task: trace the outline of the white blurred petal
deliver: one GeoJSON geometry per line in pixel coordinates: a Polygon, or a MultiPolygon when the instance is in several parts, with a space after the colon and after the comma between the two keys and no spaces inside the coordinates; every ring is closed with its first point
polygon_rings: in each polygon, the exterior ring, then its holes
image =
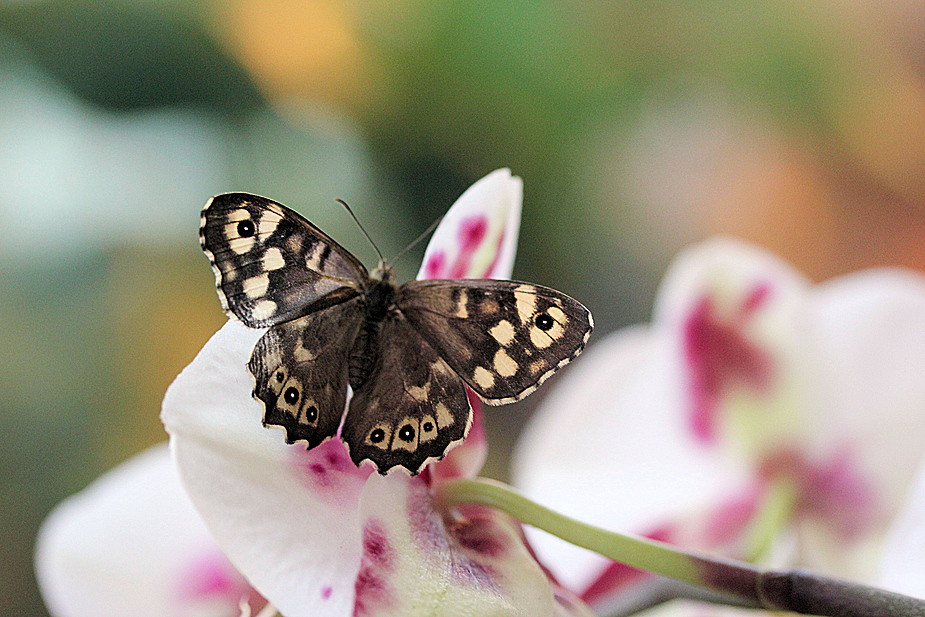
{"type": "Polygon", "coordinates": [[[357,512],[359,494],[371,470],[358,470],[347,456],[344,446],[335,438],[308,452],[303,444],[285,445],[281,430],[263,428],[261,404],[250,395],[254,382],[246,367],[253,347],[264,330],[252,330],[231,319],[209,342],[169,388],[163,404],[162,419],[171,437],[171,446],[186,489],[214,537],[240,571],[246,574],[256,589],[286,616],[349,615],[353,605],[354,582],[361,562],[361,530],[357,512]]]}
{"type": "MultiPolygon", "coordinates": [[[[673,515],[682,510],[696,511],[719,499],[725,489],[736,485],[744,474],[718,457],[713,450],[701,448],[688,437],[686,424],[678,411],[681,396],[679,369],[668,352],[666,338],[651,329],[639,327],[615,333],[592,345],[550,392],[519,441],[513,463],[514,481],[528,496],[562,513],[619,532],[643,533],[672,520],[673,515]]],[[[582,589],[607,561],[598,556],[528,527],[527,533],[540,558],[569,589],[582,589]]]]}
{"type": "Polygon", "coordinates": [[[434,234],[425,253],[417,279],[442,278],[509,278],[512,273],[519,231],[522,203],[522,180],[511,174],[509,169],[501,168],[489,174],[475,183],[460,196],[444,217],[434,234]]]}
{"type": "Polygon", "coordinates": [[[54,617],[161,617],[165,615],[231,617],[239,614],[238,601],[249,594],[255,600],[259,599],[220,551],[183,491],[172,460],[164,444],[152,448],[116,468],[56,507],[40,529],[36,551],[36,574],[47,606],[54,617]]]}
{"type": "Polygon", "coordinates": [[[878,583],[886,589],[920,598],[925,598],[925,473],[920,473],[908,495],[908,501],[891,528],[886,544],[878,583]]]}

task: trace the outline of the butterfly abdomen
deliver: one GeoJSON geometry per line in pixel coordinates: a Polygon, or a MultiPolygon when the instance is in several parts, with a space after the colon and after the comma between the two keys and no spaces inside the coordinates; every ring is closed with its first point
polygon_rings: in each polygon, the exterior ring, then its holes
{"type": "Polygon", "coordinates": [[[368,379],[373,369],[378,362],[381,355],[379,337],[383,322],[394,308],[398,291],[387,274],[383,279],[373,278],[362,297],[362,301],[365,315],[364,321],[350,352],[348,364],[350,384],[354,391],[358,390],[368,379]]]}

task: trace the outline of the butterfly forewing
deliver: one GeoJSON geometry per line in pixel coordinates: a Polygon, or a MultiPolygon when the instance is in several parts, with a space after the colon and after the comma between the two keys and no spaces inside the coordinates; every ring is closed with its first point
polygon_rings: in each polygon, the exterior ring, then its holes
{"type": "Polygon", "coordinates": [[[399,292],[398,307],[413,327],[466,383],[489,404],[501,404],[521,399],[581,352],[593,327],[591,315],[583,305],[562,293],[545,287],[509,281],[487,280],[429,280],[408,283],[399,292]]]}
{"type": "Polygon", "coordinates": [[[229,193],[213,197],[203,210],[200,237],[202,248],[210,259],[223,308],[250,327],[262,327],[284,322],[344,301],[360,293],[369,277],[365,267],[345,249],[298,214],[280,204],[259,196],[242,193],[229,193]]]}
{"type": "Polygon", "coordinates": [[[303,439],[311,449],[335,434],[341,421],[345,407],[348,381],[348,356],[346,351],[350,348],[363,321],[363,312],[358,298],[270,328],[257,343],[248,366],[255,379],[254,396],[264,403],[264,424],[284,426],[288,443],[303,439]]]}
{"type": "Polygon", "coordinates": [[[428,461],[442,458],[451,447],[465,438],[471,423],[471,409],[462,381],[404,318],[400,313],[393,313],[383,321],[378,340],[378,358],[369,376],[354,394],[342,430],[342,439],[348,444],[352,460],[358,465],[364,460],[371,460],[381,474],[395,466],[400,465],[414,474],[418,473],[428,461]]]}

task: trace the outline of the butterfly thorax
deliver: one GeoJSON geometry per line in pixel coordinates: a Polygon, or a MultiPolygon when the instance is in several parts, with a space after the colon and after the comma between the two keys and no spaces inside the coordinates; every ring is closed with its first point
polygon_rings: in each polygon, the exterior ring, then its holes
{"type": "Polygon", "coordinates": [[[391,269],[381,263],[378,268],[372,272],[367,286],[362,295],[365,318],[358,332],[349,357],[349,382],[354,391],[360,388],[368,379],[380,356],[380,333],[382,325],[388,315],[394,310],[397,297],[397,289],[391,269]]]}
{"type": "Polygon", "coordinates": [[[391,268],[384,264],[380,264],[371,274],[368,285],[363,294],[367,322],[380,323],[395,305],[398,289],[394,282],[394,276],[391,268]]]}

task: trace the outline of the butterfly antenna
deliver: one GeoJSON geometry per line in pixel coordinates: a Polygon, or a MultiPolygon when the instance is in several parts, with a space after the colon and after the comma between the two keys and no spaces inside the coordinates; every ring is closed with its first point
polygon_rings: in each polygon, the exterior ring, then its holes
{"type": "Polygon", "coordinates": [[[338,198],[334,200],[341,204],[351,216],[361,231],[374,249],[381,263],[386,263],[380,250],[370,236],[363,227],[355,214],[350,207],[344,200],[338,198]]]}
{"type": "Polygon", "coordinates": [[[442,220],[444,216],[440,216],[423,232],[419,236],[403,249],[389,262],[394,265],[395,262],[423,240],[432,233],[442,220]]]}

